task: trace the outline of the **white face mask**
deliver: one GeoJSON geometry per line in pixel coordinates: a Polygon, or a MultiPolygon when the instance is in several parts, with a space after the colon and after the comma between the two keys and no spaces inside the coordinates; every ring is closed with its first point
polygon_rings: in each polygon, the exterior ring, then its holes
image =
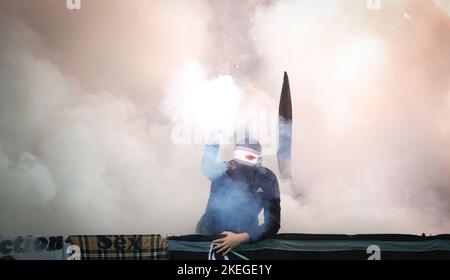
{"type": "Polygon", "coordinates": [[[240,163],[249,166],[255,166],[260,160],[260,155],[256,153],[249,150],[247,150],[244,148],[236,148],[234,152],[234,159],[240,163]]]}

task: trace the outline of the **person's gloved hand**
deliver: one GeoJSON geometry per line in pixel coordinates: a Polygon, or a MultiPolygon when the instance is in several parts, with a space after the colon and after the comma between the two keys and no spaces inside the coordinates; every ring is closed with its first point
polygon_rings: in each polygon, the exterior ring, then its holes
{"type": "Polygon", "coordinates": [[[228,254],[231,250],[237,247],[241,244],[249,241],[249,236],[247,232],[237,234],[237,233],[232,232],[228,231],[224,231],[221,235],[227,235],[223,238],[217,239],[213,241],[214,244],[218,244],[212,249],[214,249],[216,253],[223,253],[223,256],[224,255],[228,254]]]}
{"type": "Polygon", "coordinates": [[[223,133],[222,129],[214,129],[210,132],[209,137],[206,142],[207,144],[212,145],[218,145],[221,143],[223,135],[223,133]]]}

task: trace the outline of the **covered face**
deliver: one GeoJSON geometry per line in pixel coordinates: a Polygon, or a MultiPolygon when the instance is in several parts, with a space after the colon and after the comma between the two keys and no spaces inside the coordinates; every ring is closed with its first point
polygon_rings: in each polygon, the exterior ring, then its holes
{"type": "Polygon", "coordinates": [[[254,166],[261,162],[262,158],[261,157],[261,146],[258,144],[237,144],[235,147],[234,154],[234,158],[238,163],[249,166],[254,166]]]}

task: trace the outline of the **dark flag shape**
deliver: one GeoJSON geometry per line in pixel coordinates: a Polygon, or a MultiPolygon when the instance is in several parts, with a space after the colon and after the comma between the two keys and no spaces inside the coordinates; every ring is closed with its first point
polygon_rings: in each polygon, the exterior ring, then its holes
{"type": "Polygon", "coordinates": [[[292,192],[292,196],[297,199],[301,197],[301,194],[296,188],[293,176],[292,177],[291,166],[292,138],[292,126],[293,122],[292,109],[291,95],[288,75],[284,71],[284,77],[282,89],[279,106],[278,141],[278,146],[277,157],[279,169],[281,177],[285,182],[289,182],[290,187],[292,192]]]}
{"type": "Polygon", "coordinates": [[[292,135],[292,108],[290,88],[288,75],[284,71],[284,79],[281,94],[279,106],[279,123],[278,146],[277,157],[280,174],[283,179],[291,178],[291,157],[292,135]]]}

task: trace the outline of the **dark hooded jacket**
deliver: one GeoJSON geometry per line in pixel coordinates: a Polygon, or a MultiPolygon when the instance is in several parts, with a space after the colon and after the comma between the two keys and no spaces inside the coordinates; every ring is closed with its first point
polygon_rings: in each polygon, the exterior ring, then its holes
{"type": "Polygon", "coordinates": [[[219,145],[206,145],[202,163],[202,170],[205,176],[211,180],[210,195],[206,209],[197,226],[197,233],[208,235],[218,235],[225,231],[231,231],[237,233],[248,232],[251,242],[256,241],[274,236],[278,231],[280,227],[280,196],[278,182],[276,177],[272,171],[260,165],[252,167],[243,165],[233,160],[228,162],[217,162],[216,157],[219,149],[219,145]],[[264,209],[264,223],[259,226],[258,219],[258,215],[264,209]]]}

